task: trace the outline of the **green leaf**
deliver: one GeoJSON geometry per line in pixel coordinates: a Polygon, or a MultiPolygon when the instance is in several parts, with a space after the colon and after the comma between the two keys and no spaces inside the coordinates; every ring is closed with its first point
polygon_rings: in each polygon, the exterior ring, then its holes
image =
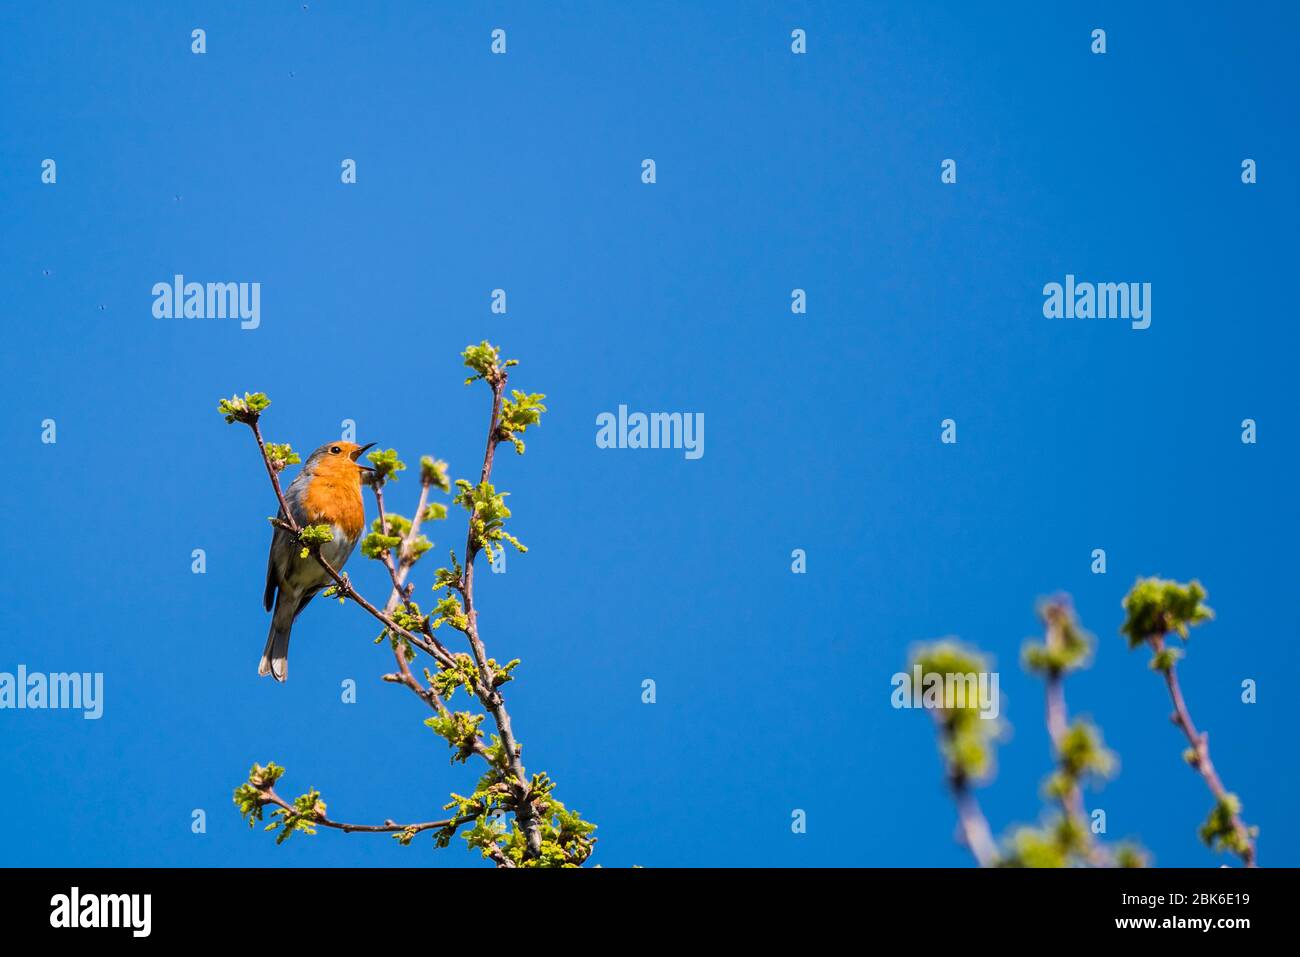
{"type": "Polygon", "coordinates": [[[498,349],[485,340],[478,345],[470,345],[462,353],[464,364],[477,374],[466,379],[465,384],[469,384],[480,379],[495,379],[499,374],[502,368],[498,349]]]}
{"type": "Polygon", "coordinates": [[[453,712],[425,719],[424,723],[447,741],[449,745],[455,752],[452,756],[451,761],[465,763],[473,754],[480,739],[479,727],[485,719],[485,715],[466,712],[453,712]]]}
{"type": "Polygon", "coordinates": [[[1173,647],[1166,647],[1154,655],[1150,663],[1151,668],[1163,673],[1170,671],[1183,656],[1183,650],[1173,647]]]}
{"type": "Polygon", "coordinates": [[[1127,617],[1120,630],[1128,639],[1130,650],[1150,639],[1174,632],[1186,640],[1189,627],[1198,625],[1214,616],[1212,610],[1203,604],[1206,593],[1198,581],[1182,584],[1153,577],[1138,580],[1122,602],[1127,617]]]}
{"type": "Polygon", "coordinates": [[[1007,849],[998,861],[998,866],[1014,868],[1062,868],[1068,865],[1073,833],[1068,824],[1062,829],[1058,820],[1057,825],[1042,828],[1022,827],[1014,832],[1007,849]]]}
{"type": "Polygon", "coordinates": [[[468,619],[464,612],[459,600],[452,594],[437,602],[435,609],[437,616],[431,623],[432,628],[436,630],[444,623],[449,624],[454,628],[463,632],[468,628],[468,619]]]}
{"type": "Polygon", "coordinates": [[[511,534],[505,531],[504,521],[512,515],[504,500],[509,493],[498,493],[491,483],[484,482],[474,486],[462,479],[457,481],[458,492],[453,501],[470,512],[470,534],[473,545],[487,554],[489,561],[493,559],[495,546],[502,541],[510,542],[521,553],[528,549],[511,534]]]}
{"type": "Polygon", "coordinates": [[[444,666],[440,672],[429,679],[435,691],[446,700],[450,700],[458,689],[463,688],[467,695],[474,696],[479,679],[478,671],[469,655],[458,653],[454,655],[455,667],[444,666]]]}
{"type": "Polygon", "coordinates": [[[333,534],[331,526],[323,524],[305,526],[300,530],[299,541],[306,547],[317,547],[333,541],[333,534]]]}
{"type": "Polygon", "coordinates": [[[508,441],[513,444],[517,453],[522,455],[525,450],[524,442],[517,436],[531,426],[537,426],[540,422],[541,414],[547,410],[541,401],[546,397],[542,394],[526,394],[518,390],[512,390],[512,397],[503,400],[495,441],[508,441]]]}
{"type": "Polygon", "coordinates": [[[287,444],[266,443],[265,447],[268,460],[276,473],[280,472],[289,465],[301,463],[299,455],[287,444]]]}
{"type": "Polygon", "coordinates": [[[1062,737],[1059,756],[1063,772],[1075,780],[1091,774],[1103,778],[1112,775],[1116,762],[1115,755],[1104,747],[1100,730],[1084,720],[1080,719],[1074,722],[1062,737]]]}
{"type": "Polygon", "coordinates": [[[228,424],[238,421],[250,425],[256,422],[261,412],[270,406],[270,401],[264,393],[249,393],[245,392],[242,398],[235,394],[229,399],[220,399],[218,405],[218,410],[228,424]]]}
{"type": "Polygon", "coordinates": [[[233,800],[251,828],[255,821],[263,820],[263,807],[266,801],[265,795],[285,772],[284,768],[270,761],[265,767],[255,763],[252,767],[247,780],[234,790],[233,800]]]}
{"type": "Polygon", "coordinates": [[[398,454],[395,449],[376,450],[366,454],[373,467],[373,473],[370,479],[373,484],[381,485],[388,480],[397,481],[396,473],[405,469],[406,465],[398,458],[398,454]]]}
{"type": "MultiPolygon", "coordinates": [[[[940,723],[940,751],[946,762],[949,775],[962,780],[983,780],[992,775],[996,743],[1004,728],[1002,721],[982,717],[982,703],[976,694],[953,702],[953,707],[940,707],[933,712],[940,723]]],[[[908,670],[919,666],[923,675],[977,675],[991,671],[989,663],[983,655],[953,639],[945,639],[919,646],[913,650],[908,670]]]]}
{"type": "Polygon", "coordinates": [[[448,465],[445,461],[435,460],[429,456],[423,456],[420,461],[421,467],[421,482],[438,488],[444,492],[450,492],[450,482],[448,476],[448,465]]]}
{"type": "MultiPolygon", "coordinates": [[[[384,516],[387,524],[387,535],[392,536],[403,537],[410,531],[411,521],[405,517],[395,512],[389,512],[384,516]]],[[[372,530],[377,533],[385,533],[384,523],[377,517],[371,523],[372,530]]]]}
{"type": "Polygon", "coordinates": [[[361,542],[361,550],[364,557],[376,560],[381,560],[387,552],[401,545],[401,538],[397,536],[386,536],[376,532],[372,532],[361,542]]]}
{"type": "Polygon", "coordinates": [[[1121,868],[1144,868],[1150,866],[1150,857],[1140,846],[1130,843],[1124,843],[1117,848],[1115,856],[1115,866],[1121,868]]]}
{"type": "Polygon", "coordinates": [[[1241,802],[1235,794],[1227,793],[1216,804],[1199,830],[1200,839],[1211,849],[1242,854],[1248,851],[1248,844],[1235,826],[1235,816],[1241,813],[1241,802]]]}
{"type": "Polygon", "coordinates": [[[1042,642],[1030,640],[1022,648],[1022,661],[1026,669],[1032,672],[1053,675],[1058,675],[1084,666],[1090,658],[1094,642],[1093,636],[1081,628],[1068,598],[1060,597],[1039,603],[1039,615],[1044,624],[1045,637],[1042,642]]]}

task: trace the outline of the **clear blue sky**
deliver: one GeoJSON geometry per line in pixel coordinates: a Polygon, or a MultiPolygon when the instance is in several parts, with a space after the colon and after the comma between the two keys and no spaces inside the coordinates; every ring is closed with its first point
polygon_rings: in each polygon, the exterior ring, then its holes
{"type": "MultiPolygon", "coordinates": [[[[241,823],[229,795],[254,760],[286,764],[285,792],[316,786],[343,820],[427,819],[477,772],[452,766],[411,696],[376,680],[392,663],[359,610],[317,601],[297,623],[287,686],[255,677],[268,622],[260,603],[273,499],[246,430],[223,425],[214,403],[237,389],[269,392],[268,437],[309,451],[354,418],[359,439],[449,459],[456,476],[474,475],[483,440],[486,390],[462,388],[458,351],[487,336],[522,361],[513,383],[547,394],[551,411],[522,459],[503,454],[498,474],[530,552],[480,580],[483,634],[493,655],[524,660],[508,696],[528,766],[554,776],[562,798],[602,826],[595,862],[622,865],[965,865],[927,716],[890,708],[890,679],[914,642],[954,633],[996,656],[1013,733],[983,801],[995,830],[1036,819],[1049,758],[1039,686],[1016,662],[1039,595],[1069,590],[1100,644],[1095,668],[1068,684],[1070,708],[1093,716],[1122,760],[1121,775],[1087,804],[1107,810],[1110,837],[1139,836],[1163,865],[1218,864],[1194,836],[1211,799],[1185,765],[1160,681],[1118,635],[1121,597],[1140,573],[1203,580],[1219,619],[1194,634],[1182,681],[1223,777],[1242,797],[1265,864],[1300,864],[1293,682],[1296,669],[1295,298],[1297,15],[1284,4],[1067,4],[351,4],[311,3],[5,5],[0,13],[0,280],[3,284],[3,441],[11,456],[0,670],[105,672],[105,716],[0,710],[0,863],[120,865],[460,865],[470,852],[330,833],[281,846],[241,823]],[[194,280],[262,282],[261,326],[154,320],[150,287],[178,272],[194,280]],[[1153,283],[1153,326],[1044,319],[1041,287],[1065,277],[1153,283]],[[594,416],[618,407],[705,413],[706,455],[597,449],[594,416]],[[488,53],[492,28],[508,30],[507,55],[488,53]],[[792,288],[808,290],[808,315],[790,314],[792,288]],[[494,287],[508,290],[508,315],[488,311],[494,287]],[[958,421],[958,445],[939,444],[944,417],[958,421]],[[1092,28],[1107,29],[1108,53],[1089,53],[1092,28]],[[358,161],[357,185],[338,182],[343,158],[358,161]],[[940,184],[942,159],[958,160],[958,184],[940,184]],[[1239,441],[1244,417],[1258,420],[1258,445],[1239,441]],[[1108,574],[1088,572],[1095,547],[1108,550],[1108,574]],[[808,574],[790,574],[792,549],[807,549],[808,574]],[[788,49],[794,27],[808,31],[807,56],[788,49]],[[1259,681],[1258,704],[1238,700],[1244,678],[1259,681]],[[1240,183],[1245,157],[1258,161],[1258,185],[1240,183]],[[791,834],[793,808],[808,811],[808,834],[791,834]],[[358,681],[358,703],[340,703],[342,679],[358,681]],[[189,52],[193,28],[207,30],[207,54],[189,52]],[[58,161],[56,186],[39,181],[44,158],[58,161]],[[658,703],[641,704],[642,679],[657,681],[658,703]],[[645,157],[657,160],[657,184],[639,182],[645,157]],[[194,808],[207,810],[207,834],[190,833],[194,808]],[[191,574],[193,548],[206,549],[207,574],[191,574]],[[57,444],[40,443],[45,418],[57,420],[57,444]]],[[[348,569],[373,598],[383,597],[383,570],[356,555],[348,569]]],[[[465,534],[456,521],[434,529],[439,556],[465,534]]],[[[417,487],[409,472],[390,495],[407,512],[417,487]]]]}

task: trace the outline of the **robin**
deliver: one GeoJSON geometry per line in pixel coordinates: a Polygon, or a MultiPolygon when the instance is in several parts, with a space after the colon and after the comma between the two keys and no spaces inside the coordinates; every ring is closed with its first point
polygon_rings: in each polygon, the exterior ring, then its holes
{"type": "MultiPolygon", "coordinates": [[[[357,462],[358,457],[375,443],[363,446],[341,440],[316,448],[284,494],[297,526],[329,525],[334,538],[321,547],[321,555],[337,571],[342,569],[360,537],[364,526],[363,475],[374,470],[357,462]]],[[[315,595],[333,581],[313,557],[301,558],[301,549],[289,531],[276,527],[270,549],[264,603],[266,610],[274,609],[270,631],[259,666],[259,676],[272,675],[278,682],[286,681],[288,646],[293,622],[315,595]]]]}

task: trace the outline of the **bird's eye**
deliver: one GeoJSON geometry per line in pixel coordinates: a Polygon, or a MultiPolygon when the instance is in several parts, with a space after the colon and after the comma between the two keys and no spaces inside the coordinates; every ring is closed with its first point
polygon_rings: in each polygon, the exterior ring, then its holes
{"type": "Polygon", "coordinates": [[[331,454],[339,454],[341,451],[340,447],[336,446],[332,446],[330,450],[331,454]]]}

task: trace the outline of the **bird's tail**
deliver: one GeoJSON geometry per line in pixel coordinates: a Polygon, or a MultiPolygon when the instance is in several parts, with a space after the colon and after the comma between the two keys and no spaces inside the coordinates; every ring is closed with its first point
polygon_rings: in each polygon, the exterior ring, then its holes
{"type": "Polygon", "coordinates": [[[294,618],[294,602],[281,601],[284,596],[282,591],[277,597],[275,608],[266,644],[259,665],[258,672],[260,676],[272,675],[277,682],[284,682],[287,677],[287,659],[290,636],[294,618]]]}

